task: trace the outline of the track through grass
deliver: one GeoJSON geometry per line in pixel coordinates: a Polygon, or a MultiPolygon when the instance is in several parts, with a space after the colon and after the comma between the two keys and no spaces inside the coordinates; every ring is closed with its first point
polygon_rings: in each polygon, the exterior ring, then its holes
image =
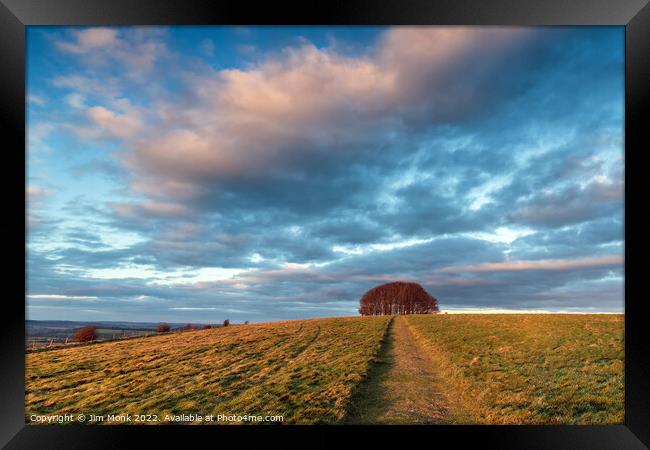
{"type": "Polygon", "coordinates": [[[408,326],[405,316],[396,316],[388,327],[385,342],[378,356],[379,360],[372,369],[366,382],[362,384],[351,402],[351,407],[346,422],[352,424],[434,424],[445,423],[447,414],[447,399],[427,354],[416,341],[408,326]]]}
{"type": "Polygon", "coordinates": [[[282,415],[285,423],[434,424],[619,424],[624,421],[623,315],[454,315],[450,314],[319,319],[270,323],[195,331],[30,353],[26,354],[26,421],[31,414],[156,414],[162,417],[169,414],[282,415]]]}
{"type": "Polygon", "coordinates": [[[546,314],[488,315],[449,315],[410,315],[407,320],[417,339],[428,352],[452,402],[453,422],[466,424],[622,424],[624,419],[624,316],[615,314],[589,315],[546,314]]]}

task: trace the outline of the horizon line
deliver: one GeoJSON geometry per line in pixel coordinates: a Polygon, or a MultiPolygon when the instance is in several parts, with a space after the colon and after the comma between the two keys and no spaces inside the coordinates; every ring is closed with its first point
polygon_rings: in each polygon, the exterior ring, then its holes
{"type": "MultiPolygon", "coordinates": [[[[625,315],[624,311],[619,312],[609,311],[570,311],[562,310],[558,311],[542,310],[526,310],[504,309],[451,309],[447,310],[441,310],[435,314],[496,314],[509,314],[513,315],[520,314],[541,314],[584,315],[604,315],[608,314],[617,315],[625,315]]],[[[152,323],[197,324],[217,323],[221,321],[205,321],[187,320],[183,321],[157,320],[152,321],[144,320],[135,321],[114,319],[112,320],[92,320],[58,319],[30,319],[26,317],[25,321],[73,322],[104,323],[114,322],[127,323],[152,323]]],[[[251,324],[256,323],[263,323],[291,321],[335,318],[358,317],[367,317],[359,314],[360,315],[340,316],[307,317],[288,319],[279,319],[263,321],[249,321],[251,324]]],[[[231,320],[231,325],[240,322],[231,320]]]]}

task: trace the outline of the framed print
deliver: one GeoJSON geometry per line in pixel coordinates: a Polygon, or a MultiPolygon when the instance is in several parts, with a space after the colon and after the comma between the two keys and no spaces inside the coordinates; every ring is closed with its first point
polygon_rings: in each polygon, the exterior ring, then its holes
{"type": "MultiPolygon", "coordinates": [[[[8,448],[127,448],[144,435],[154,445],[179,445],[198,434],[207,439],[311,439],[314,433],[333,444],[352,432],[398,443],[410,435],[497,448],[645,448],[650,443],[647,339],[642,298],[633,292],[639,278],[634,241],[642,222],[633,196],[642,165],[634,161],[646,146],[650,40],[648,2],[455,2],[347,2],[295,8],[227,2],[4,1],[0,4],[3,120],[9,140],[6,180],[11,196],[7,218],[24,217],[25,247],[15,238],[6,239],[13,258],[24,257],[24,304],[8,295],[3,338],[3,443],[8,448]]],[[[20,273],[6,278],[17,291],[20,273]]]]}

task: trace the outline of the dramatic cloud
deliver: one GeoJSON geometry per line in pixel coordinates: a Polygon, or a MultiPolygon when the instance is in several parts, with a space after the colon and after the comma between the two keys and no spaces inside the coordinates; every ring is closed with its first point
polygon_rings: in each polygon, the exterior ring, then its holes
{"type": "MultiPolygon", "coordinates": [[[[416,133],[421,128],[470,117],[489,106],[488,97],[494,97],[505,82],[497,82],[501,64],[530,38],[530,32],[514,29],[423,29],[397,28],[388,32],[368,55],[350,57],[306,43],[285,49],[278,55],[262,60],[246,70],[230,69],[187,76],[190,101],[178,109],[178,98],[156,104],[147,132],[135,134],[128,144],[133,151],[124,156],[125,165],[134,173],[133,188],[148,195],[162,182],[165,195],[176,197],[212,198],[226,191],[238,189],[240,181],[293,182],[298,180],[321,184],[312,178],[329,171],[337,172],[352,164],[363,164],[367,170],[386,163],[385,155],[377,155],[381,147],[394,147],[395,137],[416,133]]],[[[88,111],[99,125],[115,136],[135,128],[138,118],[95,108],[88,111]]],[[[358,173],[363,177],[374,174],[358,173]]]]}
{"type": "Polygon", "coordinates": [[[438,298],[443,309],[483,308],[621,311],[623,306],[623,32],[619,28],[401,27],[378,29],[316,29],[308,37],[291,28],[260,29],[123,27],[30,31],[30,80],[29,128],[29,183],[28,302],[30,315],[40,318],[94,318],[83,305],[90,300],[103,318],[170,321],[235,319],[258,320],[353,314],[362,292],[376,284],[397,279],[420,282],[438,298]]]}

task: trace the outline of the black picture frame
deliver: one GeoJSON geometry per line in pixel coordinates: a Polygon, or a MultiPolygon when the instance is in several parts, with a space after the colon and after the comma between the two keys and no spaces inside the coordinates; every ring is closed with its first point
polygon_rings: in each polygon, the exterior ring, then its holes
{"type": "MultiPolygon", "coordinates": [[[[650,7],[647,0],[460,0],[450,1],[404,0],[341,0],[298,4],[267,2],[174,0],[0,0],[0,114],[5,146],[5,170],[2,179],[10,195],[5,197],[5,259],[10,270],[5,279],[12,288],[4,298],[0,345],[3,363],[0,372],[0,443],[8,448],[132,448],[136,437],[169,444],[200,436],[219,444],[224,436],[247,440],[252,437],[294,439],[294,433],[318,433],[320,443],[336,445],[353,429],[345,426],[321,427],[257,427],[253,430],[243,427],[158,427],[26,426],[24,422],[24,339],[25,307],[19,300],[21,272],[27,268],[15,262],[26,256],[18,235],[24,231],[25,156],[20,151],[25,148],[25,27],[29,25],[80,25],[287,24],[366,24],[378,25],[419,24],[460,25],[619,25],[625,27],[626,54],[625,99],[625,193],[628,204],[625,210],[626,243],[640,236],[639,230],[644,224],[642,208],[636,208],[631,194],[638,191],[633,185],[642,179],[643,166],[638,163],[641,153],[649,148],[647,134],[650,75],[650,7]]],[[[353,428],[355,432],[373,436],[377,440],[401,440],[404,432],[417,434],[430,443],[450,439],[458,446],[471,442],[486,448],[513,448],[629,449],[646,448],[650,445],[649,336],[644,307],[645,297],[634,294],[642,270],[634,261],[641,251],[638,245],[625,245],[625,424],[614,426],[462,426],[353,428]]]]}

